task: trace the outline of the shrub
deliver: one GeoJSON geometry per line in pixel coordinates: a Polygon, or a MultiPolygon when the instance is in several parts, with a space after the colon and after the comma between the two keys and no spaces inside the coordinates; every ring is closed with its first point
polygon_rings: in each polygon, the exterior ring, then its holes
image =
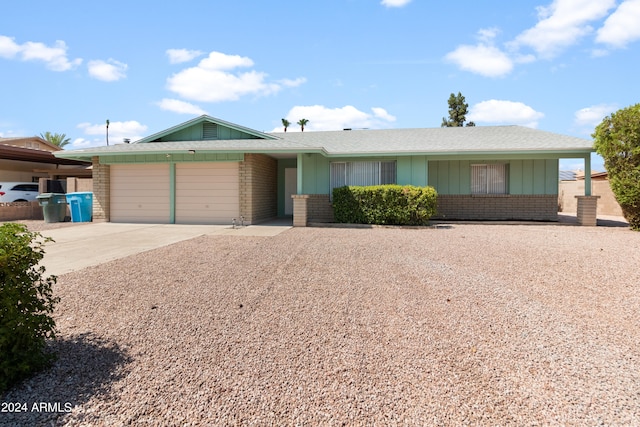
{"type": "Polygon", "coordinates": [[[434,188],[396,185],[380,185],[367,187],[347,186],[333,189],[333,197],[334,217],[336,222],[347,223],[374,224],[403,225],[427,225],[429,220],[436,212],[437,194],[434,188]]]}
{"type": "Polygon", "coordinates": [[[59,299],[52,296],[52,285],[57,282],[55,276],[44,278],[45,267],[37,265],[44,256],[43,244],[52,240],[42,237],[39,233],[29,232],[24,224],[6,223],[0,226],[0,392],[6,390],[10,385],[47,366],[54,356],[46,351],[46,338],[55,338],[55,322],[50,316],[59,299]]]}
{"type": "Polygon", "coordinates": [[[630,224],[631,229],[640,231],[640,103],[617,111],[606,118],[597,126],[593,135],[596,151],[603,157],[608,174],[611,188],[622,209],[623,214],[630,224]]]}

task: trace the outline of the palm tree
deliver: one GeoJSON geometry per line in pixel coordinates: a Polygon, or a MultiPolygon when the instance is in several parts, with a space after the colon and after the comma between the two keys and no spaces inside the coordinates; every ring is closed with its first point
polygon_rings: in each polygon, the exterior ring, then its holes
{"type": "Polygon", "coordinates": [[[57,133],[53,134],[47,130],[45,133],[41,133],[40,136],[43,139],[54,145],[58,146],[59,148],[63,148],[70,143],[70,138],[66,138],[66,134],[59,134],[57,133]]]}
{"type": "Polygon", "coordinates": [[[287,129],[290,125],[291,124],[287,119],[283,118],[281,120],[284,127],[284,131],[286,134],[287,129]]]}
{"type": "Polygon", "coordinates": [[[310,121],[307,119],[303,119],[305,118],[298,120],[297,124],[301,126],[301,131],[304,132],[304,129],[305,125],[310,121]]]}

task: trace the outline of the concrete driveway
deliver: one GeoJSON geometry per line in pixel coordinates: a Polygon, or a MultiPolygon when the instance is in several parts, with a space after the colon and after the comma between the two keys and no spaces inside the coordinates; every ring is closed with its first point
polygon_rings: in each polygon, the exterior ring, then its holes
{"type": "Polygon", "coordinates": [[[151,224],[97,223],[79,224],[75,226],[42,231],[42,236],[51,237],[54,241],[46,244],[44,258],[42,263],[46,269],[46,275],[60,275],[146,251],[204,235],[274,236],[292,227],[285,220],[262,224],[233,228],[227,225],[185,225],[151,224]]]}

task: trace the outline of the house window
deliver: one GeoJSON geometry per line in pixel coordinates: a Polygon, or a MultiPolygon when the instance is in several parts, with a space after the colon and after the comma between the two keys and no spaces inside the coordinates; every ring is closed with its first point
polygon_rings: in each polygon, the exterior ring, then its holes
{"type": "Polygon", "coordinates": [[[471,164],[471,194],[508,194],[508,176],[508,164],[471,164]]]}
{"type": "Polygon", "coordinates": [[[362,161],[360,162],[332,162],[330,165],[330,189],[332,194],[334,188],[345,186],[364,186],[390,184],[396,183],[396,161],[369,162],[362,161]]]}

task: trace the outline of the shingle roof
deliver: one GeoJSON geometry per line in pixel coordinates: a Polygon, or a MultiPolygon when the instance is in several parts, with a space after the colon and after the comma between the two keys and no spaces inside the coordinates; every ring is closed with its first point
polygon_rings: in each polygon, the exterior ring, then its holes
{"type": "Polygon", "coordinates": [[[592,142],[584,139],[547,132],[520,126],[478,126],[474,127],[367,130],[282,133],[273,134],[281,138],[312,146],[322,146],[328,154],[423,153],[428,154],[440,153],[445,154],[483,152],[562,151],[593,151],[592,142]]]}
{"type": "Polygon", "coordinates": [[[518,126],[473,127],[336,131],[273,133],[268,135],[274,139],[211,140],[163,142],[149,142],[96,147],[79,150],[66,150],[55,155],[66,158],[85,158],[97,155],[123,155],[141,153],[159,153],[182,152],[193,150],[204,152],[300,153],[322,153],[327,156],[392,155],[428,154],[433,155],[512,153],[576,153],[581,155],[594,151],[591,141],[584,139],[518,126]]]}

